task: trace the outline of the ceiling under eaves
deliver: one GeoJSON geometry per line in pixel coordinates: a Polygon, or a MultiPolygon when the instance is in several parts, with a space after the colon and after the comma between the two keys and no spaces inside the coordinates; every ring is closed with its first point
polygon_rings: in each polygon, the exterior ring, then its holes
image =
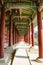
{"type": "MultiPolygon", "coordinates": [[[[36,6],[37,5],[39,1],[37,0],[3,0],[6,11],[6,26],[9,30],[9,24],[10,12],[11,9],[12,13],[12,24],[15,23],[15,25],[21,35],[24,35],[30,22],[32,21],[30,20],[34,20],[33,19],[36,14],[37,6],[36,6]],[[34,6],[34,3],[37,4],[35,5],[34,6]]],[[[2,0],[1,0],[0,5],[0,13],[1,15],[1,10],[2,2],[1,4],[2,0]]],[[[43,2],[43,0],[41,0],[40,3],[41,6],[43,2]]],[[[0,15],[0,17],[1,17],[1,16],[0,15]]]]}

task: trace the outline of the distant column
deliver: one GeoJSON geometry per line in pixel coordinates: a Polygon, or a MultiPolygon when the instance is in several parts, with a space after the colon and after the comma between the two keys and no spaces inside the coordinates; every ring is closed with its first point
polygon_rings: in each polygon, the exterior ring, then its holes
{"type": "Polygon", "coordinates": [[[29,44],[29,26],[28,26],[27,37],[28,40],[27,41],[29,44]]]}
{"type": "Polygon", "coordinates": [[[5,10],[4,5],[2,5],[1,12],[1,16],[0,27],[0,58],[3,58],[4,56],[4,40],[5,28],[5,10]]]}
{"type": "Polygon", "coordinates": [[[17,30],[17,38],[19,42],[19,34],[17,30]]]}
{"type": "Polygon", "coordinates": [[[15,33],[14,22],[13,24],[13,46],[15,42],[15,33]]]}
{"type": "Polygon", "coordinates": [[[32,46],[34,46],[34,26],[33,22],[31,22],[31,26],[32,34],[32,46]]]}
{"type": "Polygon", "coordinates": [[[17,36],[16,27],[15,30],[15,43],[17,43],[17,36]]]}
{"type": "Polygon", "coordinates": [[[29,45],[30,43],[30,25],[29,27],[29,45]]]}
{"type": "Polygon", "coordinates": [[[25,42],[27,42],[27,31],[25,34],[25,42]]]}
{"type": "Polygon", "coordinates": [[[25,38],[26,43],[28,40],[27,36],[27,32],[26,31],[25,38]]]}
{"type": "Polygon", "coordinates": [[[12,15],[10,11],[10,17],[9,28],[9,46],[12,46],[12,15]]]}

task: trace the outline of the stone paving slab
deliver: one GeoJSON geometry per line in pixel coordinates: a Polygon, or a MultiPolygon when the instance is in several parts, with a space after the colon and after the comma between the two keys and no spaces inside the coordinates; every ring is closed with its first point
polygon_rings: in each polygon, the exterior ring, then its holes
{"type": "Polygon", "coordinates": [[[26,59],[24,58],[17,58],[15,57],[12,65],[30,65],[30,64],[27,58],[26,59]]]}
{"type": "Polygon", "coordinates": [[[39,50],[37,46],[36,45],[36,49],[35,46],[33,49],[32,46],[29,52],[29,49],[27,49],[28,55],[30,59],[32,65],[43,65],[43,62],[42,64],[39,60],[38,62],[37,59],[39,56],[39,50]]]}
{"type": "Polygon", "coordinates": [[[28,57],[26,51],[26,46],[29,46],[27,45],[23,42],[22,42],[18,44],[18,48],[19,47],[17,51],[16,52],[12,65],[30,65],[30,63],[28,59],[28,57]],[[24,48],[23,49],[23,47],[24,47],[24,48]]]}
{"type": "Polygon", "coordinates": [[[12,65],[30,65],[26,52],[26,50],[24,49],[18,49],[16,53],[14,58],[13,63],[12,65]]]}

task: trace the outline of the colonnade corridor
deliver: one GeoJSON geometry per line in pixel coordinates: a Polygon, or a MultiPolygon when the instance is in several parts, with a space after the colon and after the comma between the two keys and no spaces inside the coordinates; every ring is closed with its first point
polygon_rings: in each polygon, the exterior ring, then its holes
{"type": "Polygon", "coordinates": [[[43,65],[43,22],[42,24],[43,16],[43,0],[0,0],[0,65],[43,65]],[[37,26],[37,32],[35,28],[35,27],[37,26]]]}

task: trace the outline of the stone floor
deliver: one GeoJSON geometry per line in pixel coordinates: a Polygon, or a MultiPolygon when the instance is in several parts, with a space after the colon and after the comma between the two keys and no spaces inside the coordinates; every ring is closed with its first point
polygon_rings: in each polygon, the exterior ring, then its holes
{"type": "Polygon", "coordinates": [[[17,50],[13,61],[12,65],[43,65],[43,63],[40,63],[40,61],[37,61],[36,58],[38,58],[38,46],[31,47],[31,45],[26,44],[28,43],[22,42],[18,42],[20,43],[16,46],[17,50]]]}
{"type": "Polygon", "coordinates": [[[27,46],[24,42],[20,42],[16,48],[18,48],[15,55],[13,62],[13,64],[11,65],[25,65],[23,64],[28,65],[30,65],[30,60],[29,62],[28,56],[26,50],[27,48],[28,50],[28,44],[27,46]]]}
{"type": "MultiPolygon", "coordinates": [[[[11,54],[14,49],[16,49],[16,51],[12,64],[10,62],[12,62],[7,59],[9,62],[5,63],[3,62],[4,63],[0,63],[0,65],[43,65],[43,61],[42,63],[36,59],[40,56],[39,55],[38,52],[39,54],[38,48],[39,47],[35,45],[34,47],[33,47],[27,43],[23,42],[18,42],[18,43],[11,47],[7,47],[5,50],[5,55],[10,59],[11,58],[11,54]]],[[[1,59],[0,58],[0,60],[1,60],[1,59]]]]}

